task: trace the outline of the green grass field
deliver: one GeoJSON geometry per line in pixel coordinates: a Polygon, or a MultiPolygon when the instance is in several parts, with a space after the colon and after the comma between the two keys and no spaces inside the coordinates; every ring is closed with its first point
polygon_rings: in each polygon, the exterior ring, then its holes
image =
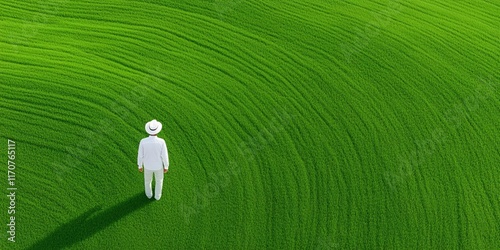
{"type": "Polygon", "coordinates": [[[1,0],[0,5],[0,146],[2,236],[0,249],[444,249],[499,249],[500,235],[500,70],[500,2],[489,1],[327,1],[181,0],[161,1],[72,1],[64,0],[30,1],[1,0]],[[137,171],[136,160],[139,140],[146,136],[143,125],[152,118],[161,121],[170,156],[170,172],[166,175],[162,200],[149,202],[143,193],[143,176],[137,171]],[[15,204],[16,242],[9,241],[8,139],[15,140],[15,204]]]}

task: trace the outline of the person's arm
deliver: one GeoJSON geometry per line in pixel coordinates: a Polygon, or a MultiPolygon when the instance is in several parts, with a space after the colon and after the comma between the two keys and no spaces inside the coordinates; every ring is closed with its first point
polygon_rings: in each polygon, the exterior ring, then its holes
{"type": "Polygon", "coordinates": [[[168,172],[169,165],[168,150],[165,142],[162,149],[162,151],[161,155],[162,159],[164,168],[164,173],[168,172]]]}
{"type": "Polygon", "coordinates": [[[143,170],[143,158],[144,154],[143,150],[144,151],[142,143],[142,140],[139,145],[137,161],[138,168],[141,173],[143,170]]]}

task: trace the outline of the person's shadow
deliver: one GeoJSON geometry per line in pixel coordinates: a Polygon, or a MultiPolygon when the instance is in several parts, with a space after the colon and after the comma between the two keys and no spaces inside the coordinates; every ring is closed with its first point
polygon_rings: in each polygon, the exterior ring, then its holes
{"type": "Polygon", "coordinates": [[[59,227],[53,232],[27,249],[59,249],[71,247],[73,245],[90,237],[96,233],[104,229],[113,223],[133,212],[146,206],[152,202],[148,200],[142,192],[108,209],[98,213],[101,209],[101,206],[97,206],[87,211],[76,218],[59,227]]]}

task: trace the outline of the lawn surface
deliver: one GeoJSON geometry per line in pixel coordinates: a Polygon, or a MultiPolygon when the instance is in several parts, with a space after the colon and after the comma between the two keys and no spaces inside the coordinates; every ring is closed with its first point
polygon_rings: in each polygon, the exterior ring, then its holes
{"type": "Polygon", "coordinates": [[[16,141],[16,243],[7,242],[7,233],[2,233],[0,249],[264,249],[433,249],[438,248],[495,249],[500,241],[500,141],[498,125],[500,118],[500,4],[495,1],[327,1],[181,0],[163,1],[24,1],[4,0],[0,2],[0,149],[2,195],[0,211],[2,224],[8,224],[7,139],[16,141]],[[164,124],[160,135],[168,143],[170,164],[161,201],[148,201],[143,194],[143,178],[135,166],[139,140],[145,136],[144,123],[155,118],[164,124]]]}

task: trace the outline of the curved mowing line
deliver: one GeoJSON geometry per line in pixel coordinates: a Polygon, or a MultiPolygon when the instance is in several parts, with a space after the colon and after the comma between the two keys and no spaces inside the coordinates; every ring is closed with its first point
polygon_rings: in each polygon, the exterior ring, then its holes
{"type": "MultiPolygon", "coordinates": [[[[197,29],[202,32],[207,31],[201,27],[205,27],[214,28],[220,29],[220,28],[229,30],[231,32],[240,34],[245,35],[252,40],[256,39],[261,41],[261,38],[254,36],[242,29],[238,29],[235,27],[224,22],[222,22],[217,19],[210,18],[206,16],[191,12],[184,11],[179,9],[171,8],[163,6],[153,5],[149,9],[143,7],[148,4],[141,4],[140,7],[147,10],[146,15],[150,14],[153,18],[154,17],[162,16],[167,18],[171,16],[165,15],[165,13],[173,14],[172,15],[168,23],[170,25],[182,25],[184,26],[180,26],[184,29],[197,29]],[[194,26],[190,23],[197,22],[198,24],[200,21],[203,25],[194,26]],[[182,17],[185,22],[180,22],[179,23],[177,17],[182,17]],[[189,25],[184,25],[186,22],[189,25]]],[[[145,19],[139,19],[145,23],[149,23],[149,20],[145,19]]],[[[161,25],[155,28],[161,29],[163,31],[164,31],[161,25]]],[[[95,2],[91,7],[92,11],[94,8],[95,2]]],[[[115,19],[110,19],[110,21],[115,21],[115,19]]],[[[126,12],[127,14],[130,12],[126,12]]]]}
{"type": "MultiPolygon", "coordinates": [[[[200,96],[198,96],[199,99],[204,99],[200,96]]],[[[175,77],[175,76],[174,75],[174,77],[175,77]]]]}
{"type": "MultiPolygon", "coordinates": [[[[44,22],[48,20],[50,15],[50,19],[54,17],[52,13],[48,13],[44,11],[40,11],[39,9],[32,9],[22,8],[18,6],[13,6],[5,1],[0,2],[0,7],[5,11],[1,14],[10,17],[17,22],[21,21],[25,25],[29,23],[37,25],[41,25],[40,22],[44,22]]],[[[17,1],[16,4],[20,4],[17,1]]]]}
{"type": "MultiPolygon", "coordinates": [[[[72,116],[73,116],[72,120],[76,119],[80,121],[79,123],[75,122],[71,122],[73,124],[81,124],[83,118],[79,116],[75,116],[73,111],[69,110],[62,106],[56,107],[52,106],[56,109],[52,109],[52,113],[47,113],[46,109],[40,109],[40,105],[37,105],[43,103],[33,104],[26,102],[15,100],[10,100],[8,101],[16,103],[11,105],[15,109],[25,110],[27,113],[31,113],[33,115],[42,115],[42,117],[48,117],[52,119],[56,119],[62,121],[60,117],[66,117],[63,119],[67,119],[72,116]],[[28,110],[33,110],[29,107],[35,107],[37,111],[35,112],[28,112],[28,110]],[[60,116],[54,116],[54,114],[60,114],[60,116]],[[70,112],[64,112],[68,110],[70,112]]],[[[103,114],[108,113],[110,114],[105,116],[108,119],[113,119],[115,116],[119,121],[123,118],[117,114],[113,113],[105,106],[97,106],[93,104],[90,104],[92,108],[89,110],[100,110],[103,114]]],[[[132,125],[128,123],[124,123],[131,128],[132,125]]],[[[87,120],[90,124],[90,116],[87,120]]],[[[85,127],[89,130],[92,129],[89,127],[85,127]]],[[[57,128],[52,128],[53,130],[57,130],[57,128]]]]}
{"type": "MultiPolygon", "coordinates": [[[[458,28],[452,28],[454,27],[450,25],[448,26],[436,25],[433,23],[422,18],[423,19],[413,19],[415,20],[426,23],[430,26],[432,26],[440,30],[441,30],[445,31],[447,35],[448,34],[452,35],[452,37],[458,37],[462,39],[457,39],[455,40],[470,44],[466,48],[471,46],[476,49],[481,50],[485,49],[482,47],[477,47],[475,43],[469,42],[469,36],[466,37],[461,35],[467,35],[467,33],[463,32],[464,27],[462,26],[464,25],[457,24],[456,27],[458,28]]],[[[437,34],[435,32],[431,33],[430,31],[425,32],[428,33],[429,37],[433,37],[437,34]]],[[[492,46],[494,44],[493,40],[492,42],[492,46]]],[[[442,20],[444,19],[440,19],[438,20],[442,20]]],[[[487,55],[487,51],[483,51],[486,52],[487,55]]],[[[427,30],[422,30],[425,31],[427,30]]]]}
{"type": "MultiPolygon", "coordinates": [[[[80,121],[84,122],[89,122],[90,116],[82,112],[77,109],[69,109],[67,105],[55,105],[50,101],[44,101],[40,99],[36,100],[37,97],[28,93],[24,93],[16,91],[16,92],[8,92],[7,91],[7,95],[2,98],[7,102],[12,102],[21,107],[32,108],[30,109],[50,112],[54,115],[58,115],[70,118],[82,120],[80,121]],[[9,97],[12,96],[20,96],[21,94],[25,95],[16,99],[9,97]],[[27,98],[24,96],[31,96],[31,98],[27,98]],[[27,101],[31,99],[31,102],[27,101]]],[[[82,108],[82,106],[79,107],[82,108]]]]}
{"type": "MultiPolygon", "coordinates": [[[[221,71],[225,74],[233,77],[237,77],[235,76],[233,76],[230,72],[225,70],[222,68],[217,68],[217,66],[206,62],[201,61],[203,64],[213,68],[215,70],[221,71]]],[[[249,92],[248,94],[253,96],[253,99],[261,101],[262,100],[261,97],[267,97],[269,94],[262,92],[264,91],[259,91],[259,95],[261,96],[256,96],[252,93],[249,92]]],[[[224,109],[222,105],[217,103],[214,99],[211,99],[211,105],[216,105],[219,107],[220,111],[223,111],[224,109]]],[[[210,98],[209,94],[204,97],[206,98],[210,98]]],[[[270,97],[268,100],[271,100],[271,103],[274,103],[270,97]]],[[[257,103],[258,102],[253,102],[255,107],[257,103]]],[[[201,99],[203,99],[202,95],[198,97],[201,99]]],[[[196,88],[194,85],[191,87],[196,88]]],[[[260,103],[264,104],[263,102],[260,103]]],[[[277,106],[275,105],[274,105],[272,106],[277,106]]]]}
{"type": "MultiPolygon", "coordinates": [[[[85,72],[89,70],[98,70],[107,75],[117,76],[121,77],[123,76],[111,70],[106,70],[103,68],[109,68],[109,66],[103,67],[101,66],[97,68],[95,62],[88,60],[86,56],[82,57],[78,57],[79,61],[78,67],[86,66],[90,67],[82,67],[87,70],[82,71],[85,72]],[[89,64],[82,64],[83,61],[87,61],[89,64]]],[[[45,63],[35,64],[31,63],[28,65],[35,66],[46,65],[48,61],[52,64],[64,65],[67,66],[75,66],[72,61],[58,59],[58,60],[53,59],[49,61],[47,59],[45,63]]],[[[100,76],[102,74],[96,74],[91,76],[98,79],[106,79],[100,76]]],[[[64,50],[69,55],[73,58],[74,50],[71,54],[69,48],[64,50]]],[[[65,71],[70,71],[72,67],[60,67],[65,69],[62,73],[68,74],[65,71]]],[[[12,58],[20,57],[15,53],[11,53],[12,58]]],[[[80,69],[73,71],[78,74],[82,74],[80,69]]],[[[53,53],[62,54],[58,51],[50,51],[53,53]]],[[[17,62],[13,59],[8,62],[17,62]]],[[[123,79],[133,81],[130,77],[129,79],[123,79]]],[[[25,65],[28,60],[27,60],[24,61],[25,65]]],[[[46,68],[52,68],[51,66],[46,68]]],[[[28,58],[27,56],[23,58],[28,58]]],[[[31,59],[33,57],[28,57],[31,59]]],[[[84,74],[87,76],[89,74],[84,74]]]]}
{"type": "MultiPolygon", "coordinates": [[[[255,58],[254,59],[255,61],[255,58]]],[[[261,70],[262,70],[262,69],[261,68],[261,70]]]]}
{"type": "MultiPolygon", "coordinates": [[[[209,97],[210,96],[201,95],[196,92],[198,92],[194,86],[190,89],[185,86],[188,86],[188,82],[183,79],[177,79],[173,79],[186,84],[173,85],[170,87],[170,91],[171,95],[175,95],[183,98],[190,97],[190,98],[185,100],[197,100],[200,104],[206,103],[208,104],[216,110],[223,111],[224,111],[223,107],[219,103],[212,99],[212,101],[208,101],[205,99],[209,97]],[[183,90],[183,93],[178,93],[177,89],[182,90],[183,90]]],[[[223,112],[221,113],[225,115],[226,119],[230,115],[225,113],[227,112],[223,112]]],[[[158,95],[159,99],[162,96],[158,95]]],[[[241,106],[244,107],[246,110],[246,106],[241,106]]]]}
{"type": "MultiPolygon", "coordinates": [[[[219,123],[215,121],[214,117],[210,115],[210,112],[207,113],[205,108],[202,107],[197,105],[194,105],[194,102],[192,102],[192,99],[180,94],[174,94],[177,92],[173,92],[174,95],[177,95],[177,98],[174,98],[180,103],[193,103],[190,110],[197,112],[199,115],[199,117],[206,121],[214,121],[210,123],[213,124],[217,124],[219,123]]],[[[218,126],[221,130],[223,134],[227,134],[229,139],[230,138],[229,134],[229,130],[224,126],[218,126]]],[[[197,129],[194,131],[203,131],[197,129]]],[[[196,145],[196,143],[192,142],[193,145],[196,145]]],[[[181,124],[178,125],[181,126],[181,124]]]]}
{"type": "MultiPolygon", "coordinates": [[[[130,24],[122,24],[117,22],[107,21],[96,21],[92,19],[83,19],[87,22],[82,23],[82,20],[72,17],[67,17],[64,22],[64,27],[48,26],[43,30],[65,32],[65,34],[69,34],[73,33],[76,35],[84,34],[89,35],[92,37],[107,38],[111,37],[115,40],[138,46],[139,47],[153,47],[152,45],[165,49],[165,45],[168,45],[171,50],[174,46],[179,47],[178,43],[174,42],[173,38],[177,38],[165,30],[161,30],[154,26],[149,26],[132,23],[130,24]],[[130,32],[138,33],[142,35],[131,36],[130,32]],[[164,36],[168,34],[168,38],[164,36]]],[[[133,51],[129,51],[129,53],[140,54],[133,51]]]]}
{"type": "MultiPolygon", "coordinates": [[[[30,82],[39,84],[39,86],[43,86],[44,87],[37,90],[42,91],[47,91],[47,87],[52,85],[56,85],[57,83],[45,79],[41,80],[41,79],[30,78],[25,76],[23,77],[16,75],[6,74],[4,71],[3,75],[16,78],[25,80],[29,78],[30,82]],[[51,85],[46,85],[49,84],[51,85]]],[[[104,104],[98,105],[100,106],[95,106],[94,103],[78,98],[78,101],[77,98],[73,96],[74,97],[67,98],[65,99],[72,100],[70,101],[75,100],[80,103],[89,106],[93,108],[97,108],[103,110],[108,110],[109,107],[105,107],[104,104]]],[[[112,103],[116,100],[118,96],[116,96],[102,95],[102,90],[99,92],[102,96],[108,103],[112,103]]],[[[58,86],[59,88],[57,91],[60,92],[60,88],[61,87],[66,87],[66,85],[63,86],[58,86]]],[[[12,87],[4,86],[5,88],[9,88],[13,89],[16,87],[12,87]]],[[[97,98],[94,101],[100,100],[97,98]]],[[[96,103],[100,103],[103,101],[100,101],[96,103]]],[[[59,94],[58,96],[62,98],[59,94]]],[[[20,90],[22,91],[21,87],[20,90]]]]}
{"type": "MultiPolygon", "coordinates": [[[[85,69],[91,69],[92,66],[86,67],[81,67],[86,65],[84,64],[78,65],[80,68],[76,68],[77,65],[70,61],[64,61],[51,59],[39,60],[38,64],[33,61],[33,57],[27,56],[19,56],[15,54],[11,54],[13,55],[12,59],[0,59],[6,62],[14,64],[18,64],[17,67],[24,66],[31,69],[26,71],[21,73],[20,75],[26,75],[26,72],[29,74],[37,74],[33,72],[33,68],[40,70],[44,70],[53,71],[59,68],[52,65],[56,65],[65,70],[59,70],[58,74],[65,75],[71,77],[76,76],[69,73],[76,73],[76,75],[82,75],[81,68],[85,69]],[[14,60],[21,57],[25,59],[23,62],[14,60]],[[75,66],[73,67],[66,67],[68,66],[75,66]]],[[[105,73],[114,75],[115,76],[122,76],[110,70],[108,71],[104,71],[105,73]]],[[[127,79],[130,81],[133,81],[132,77],[127,79]]],[[[94,69],[102,70],[102,67],[94,69]]],[[[83,73],[84,76],[88,76],[88,74],[83,73]]],[[[96,77],[92,76],[94,78],[96,77]]]]}
{"type": "MultiPolygon", "coordinates": [[[[452,34],[462,39],[460,40],[466,42],[469,40],[465,33],[462,30],[464,24],[458,21],[454,21],[452,18],[443,19],[443,17],[433,13],[435,12],[427,8],[427,9],[421,6],[407,4],[404,6],[408,8],[427,16],[424,18],[419,15],[411,15],[411,17],[422,22],[426,23],[430,26],[432,26],[439,30],[442,30],[452,34]],[[443,26],[445,25],[437,25],[434,23],[429,21],[429,17],[431,17],[435,20],[446,21],[450,24],[454,24],[452,25],[443,26]],[[461,28],[459,29],[454,29],[453,26],[461,28]]],[[[472,46],[475,44],[471,44],[472,46]]]]}
{"type": "Polygon", "coordinates": [[[491,14],[485,11],[490,8],[475,8],[476,6],[469,4],[465,2],[453,2],[453,4],[448,4],[444,2],[431,2],[432,6],[429,7],[440,6],[442,10],[447,10],[449,14],[454,14],[455,17],[459,13],[461,14],[460,19],[456,24],[464,26],[470,24],[468,22],[464,22],[464,15],[473,16],[467,21],[475,21],[479,20],[483,23],[489,23],[494,28],[496,24],[492,20],[495,19],[500,20],[497,15],[491,14]]]}
{"type": "MultiPolygon", "coordinates": [[[[26,89],[26,88],[17,87],[13,85],[5,85],[1,86],[2,88],[11,90],[11,91],[24,94],[20,98],[26,99],[24,95],[29,95],[34,98],[45,97],[42,99],[49,98],[64,101],[67,105],[72,104],[83,105],[92,107],[96,107],[94,102],[90,102],[83,99],[73,97],[69,97],[62,95],[60,95],[46,91],[48,87],[53,86],[57,88],[58,86],[53,82],[47,81],[40,79],[31,78],[24,76],[20,76],[16,74],[11,74],[4,72],[1,74],[10,78],[11,79],[19,79],[14,83],[18,84],[20,80],[24,80],[29,79],[29,82],[38,82],[41,88],[26,89]]],[[[110,95],[103,95],[102,97],[109,101],[115,100],[115,97],[110,98],[110,95]]],[[[83,114],[80,109],[72,111],[83,114]]],[[[51,104],[47,104],[50,106],[51,104]]]]}
{"type": "MultiPolygon", "coordinates": [[[[62,64],[58,61],[54,60],[52,61],[50,61],[52,63],[62,64]]],[[[44,64],[39,64],[42,65],[46,65],[46,63],[42,63],[44,64]]],[[[34,66],[37,64],[31,64],[34,66]]],[[[128,67],[123,68],[126,69],[128,69],[128,67]]],[[[50,62],[46,60],[44,61],[50,62]]],[[[113,71],[109,71],[107,72],[111,72],[113,71]]],[[[116,73],[113,74],[117,75],[116,73]]],[[[99,56],[98,54],[97,56],[99,56]]],[[[121,64],[120,62],[119,64],[121,64]]],[[[37,66],[39,66],[38,64],[37,66]]],[[[136,70],[138,70],[137,68],[136,70]]],[[[90,63],[89,64],[90,66],[90,63]]],[[[141,71],[142,73],[142,70],[141,71]]]]}
{"type": "Polygon", "coordinates": [[[276,7],[271,3],[264,2],[260,1],[248,1],[247,3],[251,5],[256,9],[259,9],[265,13],[271,13],[277,17],[281,17],[286,20],[294,20],[298,23],[303,24],[307,23],[308,24],[320,31],[324,34],[330,34],[339,27],[328,27],[331,29],[327,29],[322,22],[316,20],[311,18],[307,19],[303,16],[300,15],[301,11],[294,12],[280,8],[276,7]]]}
{"type": "MultiPolygon", "coordinates": [[[[415,45],[414,49],[419,49],[420,52],[424,54],[428,54],[430,52],[425,51],[418,47],[418,46],[415,41],[408,41],[415,45]]],[[[491,53],[487,52],[482,49],[480,49],[484,51],[486,56],[489,58],[491,53]]],[[[431,32],[430,34],[428,30],[427,32],[423,30],[417,30],[420,32],[428,33],[430,37],[431,32]]],[[[393,36],[393,39],[403,39],[403,38],[395,36],[393,36]]],[[[441,40],[441,38],[433,36],[434,41],[436,39],[441,40]]],[[[458,53],[458,49],[456,53],[456,55],[462,57],[464,56],[461,56],[461,53],[458,53]]],[[[447,43],[443,41],[443,43],[447,44],[447,47],[449,43],[447,43]]],[[[478,48],[473,48],[476,49],[478,48]]],[[[463,53],[463,50],[462,51],[463,53]]]]}
{"type": "MultiPolygon", "coordinates": [[[[90,129],[87,124],[81,123],[81,119],[71,118],[65,116],[64,119],[48,111],[38,109],[36,110],[29,105],[25,104],[25,103],[8,100],[4,101],[4,108],[8,108],[10,112],[16,111],[19,117],[37,118],[43,121],[47,120],[47,118],[51,120],[55,120],[64,123],[72,125],[78,128],[90,129]]],[[[53,127],[52,130],[56,131],[60,129],[53,127]]]]}

